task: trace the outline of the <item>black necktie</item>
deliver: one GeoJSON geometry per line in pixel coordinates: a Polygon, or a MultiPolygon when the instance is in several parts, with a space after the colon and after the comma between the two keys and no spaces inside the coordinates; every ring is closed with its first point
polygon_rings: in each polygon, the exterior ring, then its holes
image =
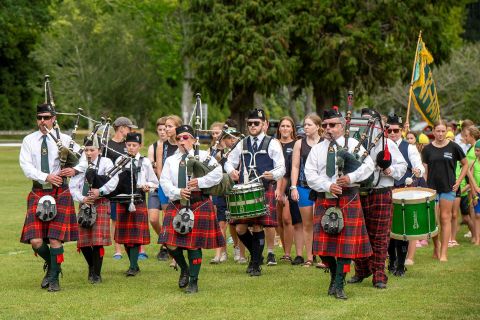
{"type": "Polygon", "coordinates": [[[327,158],[326,169],[326,173],[328,177],[332,177],[335,173],[335,156],[334,141],[330,142],[328,149],[327,158]]]}
{"type": "Polygon", "coordinates": [[[187,154],[183,154],[181,160],[179,164],[178,179],[178,188],[186,188],[186,178],[187,174],[186,169],[187,171],[186,164],[187,154]]]}
{"type": "Polygon", "coordinates": [[[258,150],[258,137],[254,137],[253,140],[254,142],[252,147],[255,154],[258,150]]]}
{"type": "Polygon", "coordinates": [[[47,137],[45,134],[43,137],[43,140],[41,146],[41,171],[45,173],[50,173],[49,168],[48,152],[47,139],[46,141],[47,137]]]}

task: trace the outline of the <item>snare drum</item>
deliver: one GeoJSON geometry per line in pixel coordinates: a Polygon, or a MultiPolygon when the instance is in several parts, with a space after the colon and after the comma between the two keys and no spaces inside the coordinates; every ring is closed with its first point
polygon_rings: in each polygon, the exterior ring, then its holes
{"type": "Polygon", "coordinates": [[[267,206],[265,196],[265,190],[262,183],[253,183],[249,184],[244,184],[234,185],[231,191],[226,196],[227,204],[231,219],[236,219],[255,218],[267,214],[267,206]]]}
{"type": "MultiPolygon", "coordinates": [[[[109,198],[110,202],[119,203],[130,203],[131,199],[131,195],[129,194],[119,194],[115,196],[109,198]]],[[[134,194],[133,196],[135,204],[144,202],[143,201],[143,196],[140,194],[134,194]]]]}
{"type": "Polygon", "coordinates": [[[410,187],[408,188],[400,188],[393,190],[392,194],[393,204],[393,216],[392,223],[391,238],[402,240],[415,240],[428,239],[438,234],[438,227],[435,214],[435,205],[436,191],[428,188],[410,187]]]}

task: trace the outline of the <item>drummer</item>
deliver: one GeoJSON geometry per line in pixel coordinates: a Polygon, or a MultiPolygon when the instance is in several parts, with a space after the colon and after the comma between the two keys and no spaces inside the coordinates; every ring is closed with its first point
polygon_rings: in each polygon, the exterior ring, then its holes
{"type": "MultiPolygon", "coordinates": [[[[395,180],[399,180],[404,176],[407,169],[407,163],[395,142],[388,138],[388,135],[377,130],[374,136],[381,137],[370,151],[370,155],[375,164],[375,169],[373,181],[370,185],[362,186],[360,191],[362,207],[364,214],[365,222],[370,241],[373,251],[373,255],[365,258],[355,259],[355,274],[347,283],[357,283],[361,282],[366,278],[373,274],[372,280],[374,288],[385,289],[387,284],[388,278],[385,272],[385,264],[390,236],[393,209],[392,196],[392,189],[395,180]]],[[[377,118],[376,122],[380,124],[380,115],[373,110],[372,115],[377,118]]],[[[370,141],[369,146],[374,142],[370,141]]],[[[380,130],[384,130],[382,125],[380,130]]]]}
{"type": "Polygon", "coordinates": [[[261,181],[265,188],[265,195],[269,210],[269,214],[257,218],[245,219],[240,219],[232,222],[236,225],[236,230],[239,238],[245,246],[250,251],[251,259],[246,272],[251,276],[261,276],[262,254],[265,242],[265,235],[263,227],[277,227],[275,195],[274,194],[276,181],[280,180],[285,175],[285,164],[282,147],[278,141],[269,136],[265,135],[262,129],[265,124],[266,118],[264,110],[260,109],[254,109],[249,112],[247,123],[249,136],[236,146],[229,155],[225,167],[226,172],[230,175],[233,180],[241,183],[245,183],[257,177],[262,177],[261,181]],[[252,233],[247,227],[252,226],[252,233]],[[235,169],[240,165],[240,170],[235,169]]]}
{"type": "MultiPolygon", "coordinates": [[[[400,188],[405,187],[407,178],[415,178],[420,179],[425,174],[425,169],[422,163],[420,154],[415,144],[411,144],[402,138],[402,133],[403,125],[402,118],[394,114],[389,116],[386,123],[390,125],[388,130],[389,138],[395,142],[407,163],[407,168],[406,172],[402,178],[394,181],[394,188],[400,188]]],[[[408,241],[399,240],[391,238],[388,248],[388,253],[389,259],[388,270],[396,276],[400,276],[401,277],[405,275],[405,261],[409,245],[408,241]]]]}

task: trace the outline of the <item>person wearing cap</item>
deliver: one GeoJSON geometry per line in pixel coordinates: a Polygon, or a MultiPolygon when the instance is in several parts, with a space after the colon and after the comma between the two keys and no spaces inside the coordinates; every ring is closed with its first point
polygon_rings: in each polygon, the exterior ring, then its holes
{"type": "Polygon", "coordinates": [[[385,272],[385,264],[390,237],[391,226],[393,210],[392,193],[392,189],[397,182],[404,178],[407,170],[407,163],[395,142],[388,138],[389,134],[395,132],[401,135],[401,130],[388,128],[387,133],[380,131],[376,134],[382,136],[370,151],[370,155],[374,162],[375,169],[372,183],[361,186],[360,193],[363,212],[366,226],[373,252],[372,256],[356,259],[354,260],[355,264],[355,275],[347,283],[357,283],[361,282],[372,274],[372,282],[375,288],[382,289],[386,288],[388,277],[385,272]]]}
{"type": "MultiPolygon", "coordinates": [[[[73,176],[75,172],[74,168],[65,168],[61,169],[58,148],[52,137],[47,133],[47,129],[52,130],[56,120],[55,111],[52,105],[46,103],[37,106],[37,113],[36,117],[38,130],[26,136],[22,142],[19,159],[20,166],[28,179],[32,180],[33,184],[32,189],[28,196],[27,203],[27,210],[20,242],[31,245],[36,256],[40,256],[45,262],[44,267],[47,271],[41,283],[41,287],[51,292],[60,290],[59,279],[58,275],[61,271],[60,265],[64,260],[63,251],[63,243],[78,240],[78,231],[73,200],[64,178],[73,176]],[[42,221],[36,216],[39,200],[45,196],[53,197],[56,203],[56,216],[49,221],[42,221]]],[[[64,146],[69,146],[72,138],[54,129],[54,133],[64,146]]],[[[79,146],[74,143],[74,151],[79,151],[79,146]]]]}
{"type": "MultiPolygon", "coordinates": [[[[278,224],[276,216],[276,205],[275,196],[276,182],[283,178],[285,174],[285,163],[283,155],[283,150],[279,141],[269,136],[265,135],[263,128],[265,124],[266,118],[264,110],[260,109],[254,109],[249,112],[247,123],[249,136],[240,143],[231,151],[225,164],[225,170],[233,180],[243,184],[258,177],[264,177],[261,180],[265,189],[265,196],[267,207],[269,213],[260,217],[247,219],[239,219],[231,222],[236,225],[236,230],[239,238],[245,246],[250,251],[251,259],[246,272],[251,276],[261,276],[262,255],[265,243],[265,238],[264,227],[276,227],[278,224]],[[248,229],[251,225],[253,233],[248,229]]],[[[274,258],[273,253],[271,253],[267,260],[274,258]]]]}
{"type": "MultiPolygon", "coordinates": [[[[114,134],[112,138],[108,140],[106,148],[104,148],[104,152],[103,156],[110,159],[114,163],[122,155],[128,154],[127,153],[125,142],[126,135],[132,131],[132,129],[137,128],[129,118],[121,116],[123,117],[119,117],[113,122],[114,134]]],[[[116,210],[118,204],[111,202],[110,215],[112,221],[113,233],[115,233],[116,223],[116,210]]],[[[113,256],[114,259],[118,260],[122,258],[121,245],[115,242],[115,252],[113,256]]]]}
{"type": "MultiPolygon", "coordinates": [[[[125,273],[127,277],[132,276],[136,276],[140,270],[138,265],[138,261],[141,245],[145,245],[150,243],[150,234],[149,229],[148,214],[145,201],[146,200],[145,193],[153,189],[158,188],[158,179],[148,158],[141,156],[140,151],[142,144],[142,135],[139,133],[127,133],[125,141],[128,155],[132,158],[122,173],[119,173],[119,179],[118,186],[122,185],[133,194],[140,195],[141,201],[136,203],[131,201],[118,203],[116,208],[117,212],[117,217],[115,233],[115,241],[120,244],[124,244],[125,249],[128,255],[130,262],[129,268],[125,273]]],[[[118,158],[117,163],[122,159],[118,158]]],[[[114,201],[114,197],[110,200],[114,201]]]]}
{"type": "MultiPolygon", "coordinates": [[[[207,194],[202,193],[202,189],[213,187],[222,181],[222,169],[214,157],[210,158],[207,166],[217,166],[203,177],[189,177],[187,171],[187,161],[196,154],[194,147],[196,141],[192,127],[188,125],[182,125],[176,128],[176,137],[179,149],[176,153],[166,159],[160,178],[160,184],[170,202],[165,213],[162,229],[158,242],[166,246],[170,255],[174,258],[181,270],[178,285],[181,289],[185,288],[185,293],[191,294],[198,292],[198,281],[202,260],[202,249],[213,249],[225,246],[225,241],[216,218],[212,202],[207,194]],[[194,216],[193,227],[191,231],[186,231],[174,226],[174,220],[177,214],[188,209],[192,211],[194,216]],[[183,253],[185,249],[188,253],[188,265],[183,253]]],[[[198,161],[205,162],[209,155],[207,151],[198,150],[198,161]]]]}
{"type": "Polygon", "coordinates": [[[108,171],[113,168],[113,164],[110,159],[101,156],[99,148],[100,144],[99,138],[90,141],[86,137],[84,143],[86,157],[82,157],[79,164],[73,168],[78,172],[70,181],[69,186],[72,196],[75,201],[79,202],[80,206],[85,205],[94,206],[97,214],[96,220],[92,227],[85,227],[79,226],[79,234],[77,243],[77,247],[82,253],[88,265],[88,279],[90,283],[95,284],[102,282],[101,271],[104,253],[104,246],[111,246],[110,225],[110,218],[109,213],[110,205],[109,201],[105,196],[112,192],[115,188],[118,182],[118,175],[114,176],[102,185],[96,181],[98,176],[105,176],[108,171]],[[85,178],[87,171],[94,174],[89,183],[85,178]],[[94,195],[102,193],[102,196],[95,197],[94,195]],[[91,191],[91,189],[98,189],[98,191],[91,191]]]}
{"type": "MultiPolygon", "coordinates": [[[[352,172],[340,172],[337,164],[337,146],[345,146],[345,118],[335,109],[324,110],[322,127],[325,131],[325,140],[313,146],[305,164],[305,174],[308,185],[316,194],[313,235],[314,233],[313,253],[320,256],[324,264],[329,268],[331,277],[328,293],[338,299],[347,299],[344,289],[345,274],[350,271],[351,259],[355,259],[368,257],[373,254],[365,224],[359,194],[359,183],[370,177],[374,170],[374,162],[368,154],[365,159],[355,170],[353,164],[348,166],[352,172]],[[326,210],[337,206],[337,211],[340,210],[343,216],[344,228],[334,233],[327,233],[322,226],[322,219],[326,213],[326,210]]],[[[348,138],[348,151],[351,155],[359,142],[353,138],[348,138]]],[[[365,152],[364,148],[360,146],[359,156],[365,152]]]]}

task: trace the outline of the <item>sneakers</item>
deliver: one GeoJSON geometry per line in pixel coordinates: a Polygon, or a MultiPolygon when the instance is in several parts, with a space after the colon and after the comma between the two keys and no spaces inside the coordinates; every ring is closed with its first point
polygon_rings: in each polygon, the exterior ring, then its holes
{"type": "Polygon", "coordinates": [[[227,252],[223,252],[220,257],[219,262],[222,263],[226,262],[228,259],[228,257],[227,252]]]}
{"type": "Polygon", "coordinates": [[[138,259],[140,260],[144,260],[148,259],[148,256],[146,252],[143,252],[139,253],[138,259]]]}
{"type": "Polygon", "coordinates": [[[210,261],[210,264],[219,264],[220,262],[220,257],[216,256],[210,261]]]}
{"type": "Polygon", "coordinates": [[[246,258],[244,257],[239,257],[238,261],[236,262],[239,264],[247,264],[248,262],[246,258]]]}
{"type": "Polygon", "coordinates": [[[157,255],[157,260],[162,261],[167,261],[169,256],[166,248],[162,246],[159,251],[157,255]]]}
{"type": "Polygon", "coordinates": [[[132,277],[137,275],[140,271],[141,270],[137,267],[138,268],[129,268],[125,273],[126,276],[128,277],[132,277]]]}
{"type": "Polygon", "coordinates": [[[267,256],[267,266],[272,266],[277,265],[277,262],[275,258],[275,254],[271,252],[269,252],[267,256]]]}
{"type": "Polygon", "coordinates": [[[122,259],[122,253],[118,252],[117,252],[113,255],[113,259],[118,260],[122,259]]]}
{"type": "Polygon", "coordinates": [[[239,261],[240,257],[240,248],[239,246],[235,246],[234,249],[234,261],[237,262],[239,261]]]}
{"type": "Polygon", "coordinates": [[[232,237],[230,236],[227,240],[227,244],[233,244],[234,242],[232,237]]]}
{"type": "Polygon", "coordinates": [[[305,262],[303,257],[301,256],[296,256],[292,262],[290,263],[293,265],[301,265],[305,263],[303,262],[305,262]]]}
{"type": "Polygon", "coordinates": [[[472,236],[472,235],[471,231],[469,231],[463,235],[465,236],[463,237],[467,238],[471,238],[472,236]]]}

